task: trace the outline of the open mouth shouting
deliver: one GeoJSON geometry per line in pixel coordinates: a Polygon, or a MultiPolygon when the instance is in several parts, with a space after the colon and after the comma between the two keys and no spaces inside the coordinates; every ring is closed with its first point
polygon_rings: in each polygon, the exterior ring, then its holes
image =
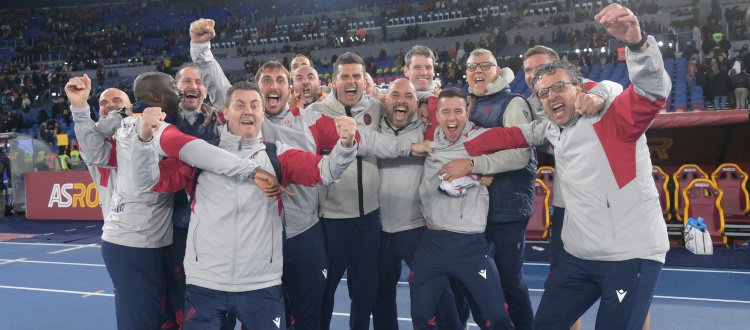
{"type": "Polygon", "coordinates": [[[450,124],[446,125],[447,130],[451,135],[455,134],[458,130],[458,125],[456,124],[450,124]]]}
{"type": "Polygon", "coordinates": [[[474,79],[475,85],[478,88],[482,87],[486,87],[485,80],[485,78],[483,77],[478,77],[474,79]]]}
{"type": "Polygon", "coordinates": [[[555,102],[550,104],[551,109],[552,109],[553,118],[556,122],[557,121],[563,120],[566,114],[566,108],[564,103],[560,102],[555,102]]]}
{"type": "Polygon", "coordinates": [[[280,101],[280,93],[277,91],[269,91],[269,92],[266,97],[266,103],[269,108],[275,108],[279,105],[280,101]]]}
{"type": "Polygon", "coordinates": [[[404,104],[397,104],[394,108],[394,121],[399,122],[403,122],[407,121],[408,109],[406,105],[404,104]]]}
{"type": "Polygon", "coordinates": [[[312,92],[309,84],[304,84],[301,92],[301,96],[304,98],[307,98],[312,97],[312,92]]]}

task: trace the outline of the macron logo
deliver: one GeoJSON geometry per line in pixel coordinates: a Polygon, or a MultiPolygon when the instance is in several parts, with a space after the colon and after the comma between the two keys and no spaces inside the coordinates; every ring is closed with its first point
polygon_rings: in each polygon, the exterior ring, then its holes
{"type": "Polygon", "coordinates": [[[484,269],[480,271],[477,273],[485,279],[487,278],[486,275],[486,269],[484,269]]]}
{"type": "Polygon", "coordinates": [[[277,317],[277,318],[273,320],[273,323],[278,327],[276,328],[280,328],[280,317],[277,317]]]}
{"type": "Polygon", "coordinates": [[[326,278],[327,280],[327,269],[323,269],[322,272],[322,273],[325,279],[326,278]]]}
{"type": "Polygon", "coordinates": [[[621,289],[620,290],[616,290],[616,293],[618,297],[619,301],[619,302],[623,302],[622,301],[627,293],[628,292],[621,289]]]}

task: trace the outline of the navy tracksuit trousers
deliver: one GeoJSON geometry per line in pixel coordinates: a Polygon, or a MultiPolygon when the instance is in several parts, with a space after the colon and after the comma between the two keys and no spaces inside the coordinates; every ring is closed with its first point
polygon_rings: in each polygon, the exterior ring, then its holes
{"type": "Polygon", "coordinates": [[[433,230],[427,229],[414,257],[413,277],[410,283],[410,294],[413,325],[415,329],[424,329],[430,327],[430,321],[435,314],[437,302],[448,286],[451,277],[463,285],[476,303],[485,319],[485,326],[490,329],[514,329],[505,308],[503,288],[494,261],[488,255],[488,245],[483,233],[469,234],[464,234],[441,230],[433,230]]]}
{"type": "Polygon", "coordinates": [[[117,328],[122,330],[159,329],[165,312],[167,281],[165,274],[165,256],[162,248],[135,248],[102,241],[101,246],[102,256],[114,287],[117,328]]]}
{"type": "Polygon", "coordinates": [[[632,259],[620,261],[596,261],[579,259],[562,250],[555,269],[545,282],[545,289],[536,316],[534,326],[536,330],[555,329],[568,329],[601,297],[596,323],[596,329],[616,330],[620,329],[639,330],[643,327],[663,265],[657,261],[642,259],[632,259]]]}
{"type": "Polygon", "coordinates": [[[214,290],[193,285],[187,285],[184,318],[182,330],[215,330],[222,329],[227,314],[233,313],[246,329],[273,330],[286,329],[286,324],[281,286],[279,285],[257,290],[242,292],[230,292],[214,290]]]}
{"type": "Polygon", "coordinates": [[[348,268],[348,279],[356,283],[350,292],[351,302],[349,326],[351,330],[369,329],[370,323],[370,315],[378,294],[378,252],[382,228],[379,217],[379,209],[362,217],[343,219],[331,219],[321,218],[325,235],[326,251],[330,261],[326,286],[323,298],[321,321],[321,329],[329,329],[334,306],[335,292],[344,274],[348,268]]]}
{"type": "MultiPolygon", "coordinates": [[[[401,275],[402,259],[411,268],[415,254],[426,228],[422,226],[414,229],[393,233],[382,232],[380,240],[379,263],[378,267],[379,291],[377,300],[372,312],[374,330],[389,330],[398,329],[396,298],[396,288],[401,275]]],[[[436,311],[436,327],[442,329],[458,329],[463,328],[457,313],[452,290],[448,287],[439,298],[436,311]]]]}
{"type": "MultiPolygon", "coordinates": [[[[525,234],[529,219],[520,221],[497,223],[488,223],[485,232],[485,238],[494,248],[494,259],[502,286],[509,316],[514,325],[515,329],[533,329],[534,315],[530,300],[527,282],[523,274],[523,265],[525,253],[525,234]]],[[[477,304],[471,297],[467,297],[475,322],[483,329],[487,329],[484,325],[486,321],[479,312],[477,304]]],[[[468,317],[468,311],[459,312],[464,317],[468,317]]],[[[459,300],[462,295],[461,290],[457,289],[459,300]]]]}
{"type": "Polygon", "coordinates": [[[184,261],[188,229],[179,227],[173,226],[173,243],[164,248],[166,259],[168,286],[168,302],[171,306],[172,310],[175,314],[175,322],[181,326],[183,318],[183,312],[185,297],[185,291],[186,287],[185,280],[184,261]]]}
{"type": "Polygon", "coordinates": [[[325,248],[325,242],[322,223],[318,223],[297,236],[287,239],[284,245],[284,267],[282,280],[284,289],[291,312],[291,327],[296,330],[311,329],[320,329],[321,323],[321,310],[323,295],[325,290],[328,273],[329,261],[325,248]]]}
{"type": "Polygon", "coordinates": [[[563,225],[565,210],[565,208],[558,207],[554,207],[552,212],[549,226],[550,236],[550,273],[554,271],[557,264],[557,260],[559,259],[560,252],[564,250],[564,245],[562,241],[561,236],[563,225]]]}

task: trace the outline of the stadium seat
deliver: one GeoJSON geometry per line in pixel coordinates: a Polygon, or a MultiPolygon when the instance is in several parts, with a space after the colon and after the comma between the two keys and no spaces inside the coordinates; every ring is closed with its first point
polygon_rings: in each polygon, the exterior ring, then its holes
{"type": "Polygon", "coordinates": [[[714,246],[723,246],[727,243],[726,238],[723,234],[725,225],[724,218],[724,213],[721,207],[721,201],[723,192],[715,186],[713,182],[708,179],[702,178],[693,180],[682,192],[685,202],[683,219],[685,225],[690,217],[697,219],[701,217],[708,228],[714,246]]]}
{"type": "Polygon", "coordinates": [[[670,210],[671,206],[669,192],[668,194],[667,186],[669,178],[665,172],[658,166],[653,166],[652,173],[656,188],[659,193],[659,200],[662,207],[662,211],[665,221],[671,220],[671,215],[670,210]]]}
{"type": "Polygon", "coordinates": [[[549,195],[550,200],[553,200],[554,194],[554,176],[555,168],[548,166],[543,166],[538,168],[537,173],[537,179],[539,179],[543,182],[550,192],[550,197],[549,195]]]}
{"type": "Polygon", "coordinates": [[[750,199],[746,186],[748,179],[748,175],[738,165],[730,163],[726,163],[719,166],[711,175],[711,179],[716,186],[724,192],[721,204],[727,229],[750,229],[750,217],[747,216],[750,211],[750,199]]]}
{"type": "Polygon", "coordinates": [[[548,233],[550,215],[549,208],[550,191],[540,179],[536,179],[534,188],[535,194],[533,212],[528,224],[525,237],[527,241],[543,241],[547,240],[549,232],[548,233]]]}
{"type": "Polygon", "coordinates": [[[699,178],[705,179],[709,179],[709,175],[701,169],[698,165],[692,164],[685,164],[678,169],[673,175],[673,180],[675,187],[675,192],[674,209],[678,220],[682,220],[683,207],[684,203],[682,190],[692,181],[699,178]]]}

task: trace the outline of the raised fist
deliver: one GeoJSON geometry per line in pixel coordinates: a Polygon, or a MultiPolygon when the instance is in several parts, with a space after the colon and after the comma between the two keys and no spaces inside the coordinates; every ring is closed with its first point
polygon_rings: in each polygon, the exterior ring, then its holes
{"type": "Polygon", "coordinates": [[[84,108],[87,106],[87,102],[89,95],[91,91],[91,79],[85,74],[81,77],[77,77],[71,78],[68,82],[65,87],[65,91],[70,102],[73,107],[78,108],[84,108]]]}
{"type": "Polygon", "coordinates": [[[616,3],[613,3],[603,9],[599,14],[595,15],[595,20],[601,25],[606,28],[609,33],[616,38],[624,42],[631,44],[636,44],[642,40],[641,32],[638,19],[631,10],[616,3]]]}
{"type": "Polygon", "coordinates": [[[355,136],[357,129],[356,123],[354,118],[346,116],[340,116],[335,119],[335,122],[338,135],[339,134],[341,142],[344,147],[349,148],[353,146],[355,136]]]}
{"type": "Polygon", "coordinates": [[[146,141],[150,141],[165,119],[166,118],[166,114],[162,112],[160,107],[149,107],[144,110],[142,114],[142,118],[141,129],[139,133],[140,139],[146,141]]]}
{"type": "Polygon", "coordinates": [[[192,43],[205,43],[209,41],[216,36],[215,25],[215,21],[211,19],[205,19],[201,18],[191,23],[189,31],[192,43]]]}

